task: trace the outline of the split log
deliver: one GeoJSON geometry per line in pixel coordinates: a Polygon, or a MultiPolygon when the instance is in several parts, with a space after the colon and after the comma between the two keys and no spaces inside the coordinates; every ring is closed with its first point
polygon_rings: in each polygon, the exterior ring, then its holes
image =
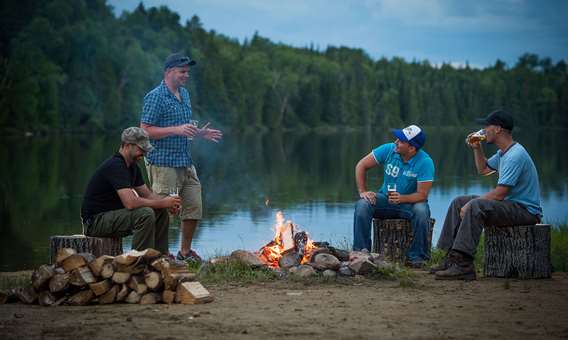
{"type": "Polygon", "coordinates": [[[78,253],[89,253],[97,257],[104,255],[118,255],[123,253],[122,244],[122,238],[106,238],[90,237],[83,235],[72,235],[70,236],[50,236],[50,263],[60,262],[56,260],[56,255],[61,248],[72,248],[78,253]]]}
{"type": "Polygon", "coordinates": [[[161,274],[157,272],[151,271],[146,274],[145,275],[145,283],[149,289],[154,291],[158,290],[163,287],[163,280],[161,274]]]}
{"type": "Polygon", "coordinates": [[[50,306],[55,304],[57,300],[55,296],[49,291],[47,290],[43,290],[45,291],[40,292],[38,297],[38,301],[40,305],[45,306],[50,306]]]}
{"type": "Polygon", "coordinates": [[[91,283],[95,283],[96,279],[93,274],[89,268],[90,267],[84,266],[86,267],[82,267],[75,269],[71,272],[70,283],[70,284],[81,287],[91,283]]]}
{"type": "Polygon", "coordinates": [[[37,300],[38,296],[37,292],[33,289],[34,288],[30,286],[28,287],[20,288],[16,288],[12,291],[20,301],[26,304],[31,304],[35,302],[37,300]]]}
{"type": "Polygon", "coordinates": [[[91,289],[96,296],[100,296],[106,293],[112,286],[112,281],[108,279],[98,282],[89,284],[90,289],[91,289]]]}
{"type": "Polygon", "coordinates": [[[130,278],[132,274],[130,273],[119,272],[115,272],[112,277],[112,281],[116,282],[114,283],[122,284],[126,283],[130,278]]]}
{"type": "Polygon", "coordinates": [[[146,293],[149,287],[145,284],[145,280],[144,275],[140,274],[137,275],[132,275],[130,279],[127,284],[129,288],[141,295],[146,293]]]}
{"type": "Polygon", "coordinates": [[[87,289],[79,292],[73,295],[68,299],[67,298],[66,304],[70,305],[79,306],[87,305],[88,303],[94,299],[95,295],[93,291],[89,289],[87,289]]]}
{"type": "Polygon", "coordinates": [[[200,282],[194,281],[196,282],[186,282],[179,284],[176,293],[176,302],[184,304],[196,304],[207,303],[213,301],[213,296],[202,286],[200,282]]]}
{"type": "Polygon", "coordinates": [[[82,267],[87,265],[95,260],[95,258],[92,254],[86,253],[76,253],[78,254],[73,254],[65,259],[62,263],[62,266],[65,271],[65,272],[69,272],[77,268],[82,267]]]}
{"type": "Polygon", "coordinates": [[[137,304],[140,302],[141,296],[135,291],[131,291],[128,295],[125,300],[127,303],[136,304],[137,304]]]}
{"type": "Polygon", "coordinates": [[[167,304],[171,304],[174,303],[175,299],[176,292],[174,291],[168,290],[164,290],[162,294],[162,301],[167,304]]]}
{"type": "Polygon", "coordinates": [[[38,291],[42,290],[46,286],[48,285],[49,281],[55,274],[54,266],[50,265],[42,265],[33,272],[31,280],[32,280],[32,286],[38,291]]]}
{"type": "MultiPolygon", "coordinates": [[[[413,232],[410,220],[402,219],[373,219],[373,239],[372,252],[383,255],[385,259],[395,262],[404,263],[406,262],[406,254],[409,249],[413,239],[413,232]]],[[[433,227],[436,220],[432,219],[427,233],[429,246],[431,246],[433,227]]]]}
{"type": "Polygon", "coordinates": [[[551,262],[550,248],[551,240],[551,226],[546,224],[539,224],[535,225],[502,227],[485,227],[485,253],[484,274],[488,277],[496,277],[525,279],[550,278],[552,269],[551,262]]]}
{"type": "Polygon", "coordinates": [[[99,256],[96,260],[90,263],[89,266],[94,276],[100,276],[103,268],[104,263],[112,263],[114,256],[104,255],[103,256],[99,256]]]}
{"type": "Polygon", "coordinates": [[[155,304],[161,301],[161,294],[153,292],[149,292],[151,293],[144,294],[141,298],[139,302],[139,304],[144,305],[151,304],[155,304]]]}
{"type": "Polygon", "coordinates": [[[115,271],[114,266],[112,262],[105,262],[104,264],[103,262],[102,268],[100,273],[100,277],[104,279],[108,279],[112,277],[115,271]]]}
{"type": "Polygon", "coordinates": [[[117,302],[120,302],[125,300],[128,295],[130,291],[130,290],[126,284],[123,284],[119,286],[121,287],[117,294],[116,299],[117,302]]]}
{"type": "Polygon", "coordinates": [[[49,289],[51,293],[56,293],[61,292],[67,289],[68,288],[71,275],[70,273],[65,273],[61,274],[57,274],[52,277],[49,282],[49,289]]]}
{"type": "Polygon", "coordinates": [[[116,299],[119,289],[119,285],[115,285],[111,288],[108,291],[102,295],[98,297],[98,303],[101,304],[109,304],[113,303],[116,299]]]}
{"type": "Polygon", "coordinates": [[[67,258],[72,255],[77,253],[76,249],[70,248],[59,248],[56,253],[55,257],[55,261],[53,261],[53,257],[51,263],[55,263],[59,265],[67,258]]]}

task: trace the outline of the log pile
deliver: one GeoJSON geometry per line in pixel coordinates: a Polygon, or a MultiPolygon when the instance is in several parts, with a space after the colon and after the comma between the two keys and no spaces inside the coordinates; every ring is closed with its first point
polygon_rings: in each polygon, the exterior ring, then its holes
{"type": "Polygon", "coordinates": [[[60,248],[54,256],[54,264],[41,266],[33,272],[30,286],[23,288],[16,288],[0,294],[0,304],[17,301],[29,304],[38,303],[43,306],[71,305],[106,304],[121,302],[139,304],[171,303],[194,304],[212,302],[214,297],[196,280],[196,274],[189,272],[187,264],[161,255],[158,251],[151,249],[140,251],[135,250],[116,256],[102,255],[97,258],[89,253],[77,253],[73,248],[60,248]]]}

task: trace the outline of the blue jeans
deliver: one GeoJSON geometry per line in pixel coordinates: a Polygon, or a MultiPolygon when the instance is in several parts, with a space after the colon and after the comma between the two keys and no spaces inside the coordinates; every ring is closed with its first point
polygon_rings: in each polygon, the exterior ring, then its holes
{"type": "Polygon", "coordinates": [[[356,204],[354,216],[354,235],[353,250],[357,250],[366,249],[371,251],[371,226],[373,218],[389,219],[393,218],[410,219],[413,230],[413,238],[412,243],[406,255],[408,260],[412,262],[427,261],[430,257],[430,246],[428,243],[428,234],[430,226],[430,210],[427,202],[423,202],[394,205],[389,203],[386,195],[379,193],[377,195],[376,204],[373,205],[364,199],[360,199],[356,204]]]}

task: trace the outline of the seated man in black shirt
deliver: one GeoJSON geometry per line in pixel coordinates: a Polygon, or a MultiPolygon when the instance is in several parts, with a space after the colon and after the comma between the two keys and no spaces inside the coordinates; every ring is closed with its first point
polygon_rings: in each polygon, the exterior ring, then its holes
{"type": "Polygon", "coordinates": [[[122,143],[118,152],[99,166],[90,180],[85,193],[81,211],[81,215],[86,235],[97,237],[122,237],[133,233],[132,248],[138,250],[153,248],[163,253],[168,253],[168,227],[169,223],[168,208],[175,214],[181,205],[181,200],[179,196],[163,196],[153,193],[145,184],[139,167],[136,162],[153,148],[149,141],[148,134],[142,129],[138,127],[131,127],[124,130],[121,137],[122,143]]]}

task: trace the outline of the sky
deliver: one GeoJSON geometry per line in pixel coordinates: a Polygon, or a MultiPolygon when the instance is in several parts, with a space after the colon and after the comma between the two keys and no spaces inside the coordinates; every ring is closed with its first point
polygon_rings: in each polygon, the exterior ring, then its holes
{"type": "MultiPolygon", "coordinates": [[[[433,64],[450,63],[457,67],[465,65],[482,68],[493,65],[498,58],[512,67],[523,53],[533,53],[542,57],[550,57],[554,63],[568,58],[568,0],[472,0],[466,1],[434,0],[142,0],[146,8],[164,5],[180,15],[182,25],[194,15],[199,16],[205,28],[242,41],[256,33],[274,42],[299,47],[314,46],[324,51],[328,46],[342,46],[364,49],[373,59],[401,57],[407,61],[428,59],[433,64]]],[[[131,11],[142,1],[138,0],[108,0],[118,16],[124,11],[131,11]]]]}

